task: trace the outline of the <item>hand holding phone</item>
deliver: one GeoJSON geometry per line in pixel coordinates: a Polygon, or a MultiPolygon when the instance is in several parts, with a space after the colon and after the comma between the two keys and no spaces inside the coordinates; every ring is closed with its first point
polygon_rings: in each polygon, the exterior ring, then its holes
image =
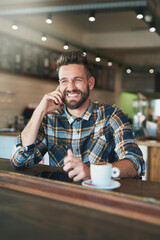
{"type": "Polygon", "coordinates": [[[40,103],[38,106],[39,110],[44,113],[44,115],[57,109],[62,105],[64,104],[62,100],[62,94],[59,89],[59,84],[55,91],[45,94],[40,103]]]}

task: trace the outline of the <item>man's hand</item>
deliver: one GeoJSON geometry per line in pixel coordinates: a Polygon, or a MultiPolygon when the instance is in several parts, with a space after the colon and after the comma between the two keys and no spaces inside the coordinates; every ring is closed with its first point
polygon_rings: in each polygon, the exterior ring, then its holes
{"type": "Polygon", "coordinates": [[[79,158],[74,156],[71,149],[70,148],[67,152],[67,155],[64,160],[64,165],[63,170],[67,172],[68,172],[68,176],[71,178],[73,178],[73,181],[77,181],[89,179],[90,177],[90,168],[82,162],[79,158]]]}
{"type": "Polygon", "coordinates": [[[63,104],[62,98],[62,94],[59,89],[59,86],[58,86],[55,91],[51,92],[52,93],[45,94],[37,108],[38,108],[39,111],[44,113],[44,115],[55,110],[59,108],[59,106],[63,104]]]}
{"type": "Polygon", "coordinates": [[[57,109],[63,104],[62,98],[62,94],[59,89],[59,86],[58,86],[55,91],[52,92],[45,95],[35,110],[30,120],[27,125],[24,129],[21,134],[22,144],[23,146],[27,146],[33,144],[35,141],[37,137],[38,131],[44,115],[57,109]]]}

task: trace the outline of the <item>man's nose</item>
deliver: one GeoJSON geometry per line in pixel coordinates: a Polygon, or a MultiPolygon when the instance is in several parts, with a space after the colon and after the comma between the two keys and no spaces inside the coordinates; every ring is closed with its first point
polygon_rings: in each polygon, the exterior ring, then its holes
{"type": "Polygon", "coordinates": [[[69,81],[68,83],[67,90],[71,90],[70,91],[74,89],[75,89],[75,85],[74,81],[69,81]]]}

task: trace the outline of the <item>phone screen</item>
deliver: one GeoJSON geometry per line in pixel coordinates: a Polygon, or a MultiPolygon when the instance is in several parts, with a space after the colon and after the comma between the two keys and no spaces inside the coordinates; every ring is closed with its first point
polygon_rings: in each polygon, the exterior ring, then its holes
{"type": "Polygon", "coordinates": [[[45,171],[39,173],[35,176],[49,179],[56,180],[66,182],[72,182],[72,179],[67,176],[69,175],[65,172],[58,171],[56,172],[57,171],[53,172],[45,171]]]}

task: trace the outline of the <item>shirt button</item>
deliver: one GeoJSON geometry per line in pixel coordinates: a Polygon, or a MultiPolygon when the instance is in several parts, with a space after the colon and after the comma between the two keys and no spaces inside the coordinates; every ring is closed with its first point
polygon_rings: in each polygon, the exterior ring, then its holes
{"type": "Polygon", "coordinates": [[[78,129],[77,133],[79,134],[80,131],[78,129]]]}
{"type": "Polygon", "coordinates": [[[77,153],[79,150],[80,149],[76,149],[77,153]]]}

